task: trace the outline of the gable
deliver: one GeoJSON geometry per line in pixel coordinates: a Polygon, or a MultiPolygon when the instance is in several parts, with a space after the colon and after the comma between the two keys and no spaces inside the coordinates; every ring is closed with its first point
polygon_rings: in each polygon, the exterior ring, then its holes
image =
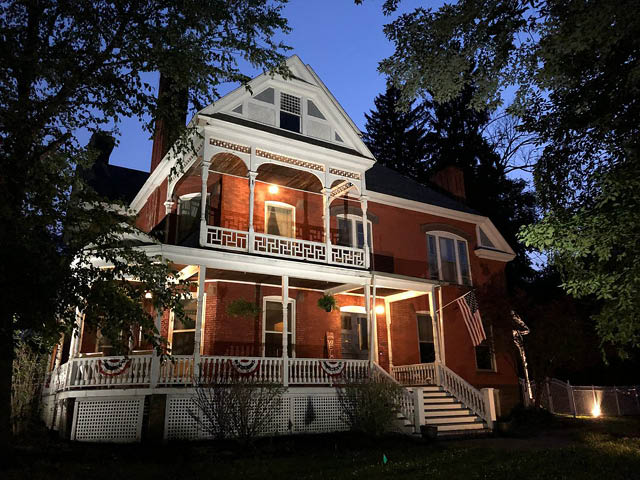
{"type": "Polygon", "coordinates": [[[202,110],[201,114],[211,116],[222,114],[289,132],[356,151],[362,156],[373,158],[373,156],[361,139],[359,131],[355,125],[311,68],[304,64],[295,54],[286,61],[293,77],[285,81],[282,77],[263,74],[253,79],[249,84],[249,89],[242,87],[235,90],[218,101],[202,110]]]}

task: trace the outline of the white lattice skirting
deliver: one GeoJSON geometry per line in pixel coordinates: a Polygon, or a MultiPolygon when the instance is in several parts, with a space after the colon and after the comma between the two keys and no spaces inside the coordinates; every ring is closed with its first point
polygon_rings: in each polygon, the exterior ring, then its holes
{"type": "MultiPolygon", "coordinates": [[[[329,389],[318,392],[309,393],[293,389],[282,397],[281,404],[267,428],[262,432],[264,436],[303,433],[318,433],[342,431],[348,430],[348,426],[344,419],[338,399],[334,391],[329,389]]],[[[165,439],[172,440],[200,440],[209,439],[210,435],[193,417],[192,413],[199,413],[193,401],[193,395],[168,395],[165,422],[165,439]]]]}
{"type": "Polygon", "coordinates": [[[73,440],[91,442],[117,442],[122,443],[140,441],[141,435],[145,397],[136,397],[116,398],[112,397],[106,398],[77,399],[75,404],[74,419],[71,438],[73,440]]]}

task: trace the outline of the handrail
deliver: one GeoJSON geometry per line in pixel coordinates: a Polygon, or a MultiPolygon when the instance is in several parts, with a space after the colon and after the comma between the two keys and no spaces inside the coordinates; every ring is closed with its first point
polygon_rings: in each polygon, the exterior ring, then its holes
{"type": "Polygon", "coordinates": [[[414,396],[391,375],[378,365],[378,364],[373,363],[372,376],[379,375],[384,379],[401,387],[401,396],[398,406],[403,416],[413,424],[414,423],[415,409],[421,407],[420,405],[416,405],[414,401],[414,396]]]}
{"type": "Polygon", "coordinates": [[[492,410],[491,405],[487,405],[484,394],[466,381],[460,376],[446,366],[440,363],[435,363],[438,370],[438,376],[441,386],[452,394],[461,401],[475,414],[483,419],[490,426],[495,419],[491,415],[492,410]]]}

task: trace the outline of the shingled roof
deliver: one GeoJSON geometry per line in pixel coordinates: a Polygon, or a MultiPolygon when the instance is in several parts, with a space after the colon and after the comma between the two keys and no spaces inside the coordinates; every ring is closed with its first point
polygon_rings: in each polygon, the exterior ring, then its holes
{"type": "Polygon", "coordinates": [[[83,172],[83,176],[88,185],[94,189],[99,195],[113,201],[121,201],[129,205],[144,184],[150,173],[119,166],[96,162],[90,170],[83,172]]]}
{"type": "Polygon", "coordinates": [[[366,172],[366,186],[367,190],[428,204],[471,214],[480,214],[477,211],[443,193],[439,192],[435,187],[422,184],[391,169],[379,164],[374,164],[374,166],[366,172]]]}

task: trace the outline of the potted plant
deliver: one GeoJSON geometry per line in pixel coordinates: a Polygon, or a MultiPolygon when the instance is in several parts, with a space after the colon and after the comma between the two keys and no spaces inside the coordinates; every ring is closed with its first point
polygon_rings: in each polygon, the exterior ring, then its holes
{"type": "Polygon", "coordinates": [[[337,307],[337,302],[334,296],[332,295],[323,295],[322,297],[318,299],[318,306],[323,309],[327,312],[331,312],[333,309],[337,307]]]}
{"type": "Polygon", "coordinates": [[[259,307],[254,303],[248,301],[244,299],[237,299],[232,301],[227,305],[226,310],[227,314],[233,317],[254,317],[260,313],[259,307]]]}

